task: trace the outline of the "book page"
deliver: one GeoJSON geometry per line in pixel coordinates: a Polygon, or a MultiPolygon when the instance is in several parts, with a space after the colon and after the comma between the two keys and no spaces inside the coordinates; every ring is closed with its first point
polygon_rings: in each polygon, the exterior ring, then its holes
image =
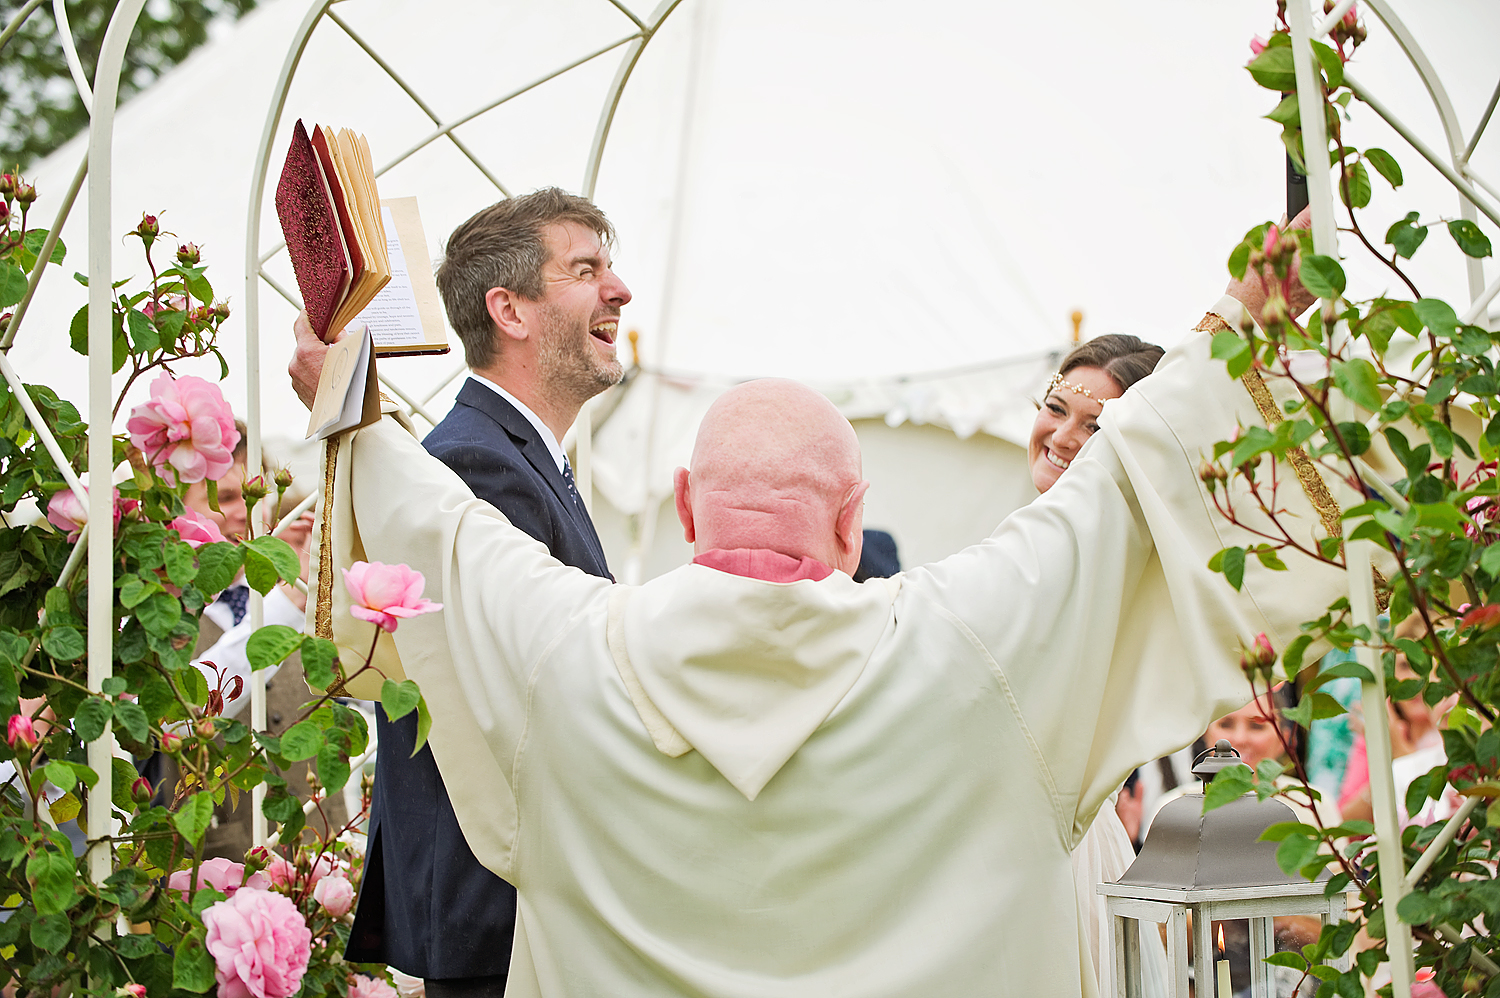
{"type": "Polygon", "coordinates": [[[356,319],[369,325],[377,353],[446,352],[448,348],[442,317],[442,312],[415,198],[382,199],[380,210],[387,242],[391,279],[356,319]]]}

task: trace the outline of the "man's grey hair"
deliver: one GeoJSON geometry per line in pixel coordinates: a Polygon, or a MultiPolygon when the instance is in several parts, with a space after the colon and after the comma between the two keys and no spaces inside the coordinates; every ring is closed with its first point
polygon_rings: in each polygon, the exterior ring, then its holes
{"type": "Polygon", "coordinates": [[[604,213],[589,200],[554,187],[494,203],[459,225],[449,237],[444,258],[435,275],[450,323],[464,346],[467,366],[476,369],[489,367],[499,350],[495,326],[486,306],[486,294],[495,287],[505,288],[529,302],[544,298],[543,268],[550,258],[542,232],[549,225],[574,222],[596,233],[606,247],[614,241],[614,229],[604,213]]]}

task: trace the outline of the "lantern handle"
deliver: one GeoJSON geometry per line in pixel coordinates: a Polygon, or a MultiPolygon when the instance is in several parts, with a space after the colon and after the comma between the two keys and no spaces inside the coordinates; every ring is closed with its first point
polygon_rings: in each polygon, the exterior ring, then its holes
{"type": "Polygon", "coordinates": [[[1215,774],[1229,766],[1239,764],[1241,755],[1228,740],[1220,738],[1214,746],[1196,759],[1192,772],[1205,785],[1212,781],[1215,774]]]}

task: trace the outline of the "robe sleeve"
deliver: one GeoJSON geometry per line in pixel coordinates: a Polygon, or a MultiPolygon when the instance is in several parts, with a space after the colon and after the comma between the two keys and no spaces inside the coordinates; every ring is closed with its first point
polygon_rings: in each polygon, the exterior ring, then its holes
{"type": "MultiPolygon", "coordinates": [[[[1060,835],[1071,849],[1100,805],[1136,766],[1193,742],[1213,719],[1248,702],[1252,690],[1239,665],[1239,644],[1264,631],[1278,651],[1299,634],[1299,622],[1320,616],[1327,604],[1348,591],[1344,571],[1286,551],[1287,571],[1271,571],[1251,557],[1240,592],[1206,565],[1221,548],[1254,544],[1258,539],[1217,512],[1197,469],[1218,440],[1232,439],[1238,427],[1264,423],[1247,389],[1210,356],[1210,335],[1204,332],[1166,354],[1155,373],[1105,405],[1097,432],[1053,489],[1003,522],[989,539],[927,569],[938,601],[982,648],[1028,736],[1032,759],[1055,802],[1060,835]]],[[[1309,546],[1325,534],[1322,521],[1287,466],[1277,468],[1276,504],[1287,511],[1280,517],[1309,546]]],[[[1234,511],[1252,527],[1270,525],[1241,484],[1235,482],[1234,511]]],[[[1235,323],[1239,305],[1227,298],[1213,309],[1235,323]]],[[[1271,461],[1264,460],[1258,480],[1269,486],[1271,461]]]]}
{"type": "MultiPolygon", "coordinates": [[[[429,704],[433,721],[429,741],[469,847],[482,864],[506,879],[514,880],[513,848],[517,826],[514,762],[525,727],[527,696],[533,672],[556,640],[606,601],[610,583],[554,560],[545,546],[513,526],[496,508],[475,497],[454,472],[426,453],[416,439],[391,418],[345,436],[338,446],[334,501],[336,562],[360,555],[364,560],[406,564],[425,575],[425,597],[444,604],[442,611],[402,620],[393,636],[394,652],[381,660],[384,671],[416,680],[429,704]]],[[[367,650],[375,626],[335,613],[335,639],[346,656],[359,629],[367,650]]],[[[335,587],[342,589],[342,575],[335,575],[335,587]]]]}

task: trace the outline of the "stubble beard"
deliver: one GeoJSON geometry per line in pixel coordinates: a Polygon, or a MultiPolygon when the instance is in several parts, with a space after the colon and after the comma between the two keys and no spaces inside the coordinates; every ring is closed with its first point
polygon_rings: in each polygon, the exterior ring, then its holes
{"type": "Polygon", "coordinates": [[[593,345],[593,339],[586,326],[580,330],[576,321],[545,305],[541,312],[547,326],[538,356],[539,373],[546,392],[558,398],[568,398],[581,404],[623,380],[623,367],[618,359],[603,360],[593,345]]]}

